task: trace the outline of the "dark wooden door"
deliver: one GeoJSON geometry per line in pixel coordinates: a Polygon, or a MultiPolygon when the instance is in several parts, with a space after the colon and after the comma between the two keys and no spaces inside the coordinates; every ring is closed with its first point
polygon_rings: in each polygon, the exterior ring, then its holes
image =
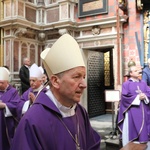
{"type": "Polygon", "coordinates": [[[100,115],[105,114],[105,103],[104,92],[105,88],[104,81],[104,54],[103,52],[91,51],[89,55],[88,62],[88,96],[88,109],[89,117],[92,117],[100,115]]]}

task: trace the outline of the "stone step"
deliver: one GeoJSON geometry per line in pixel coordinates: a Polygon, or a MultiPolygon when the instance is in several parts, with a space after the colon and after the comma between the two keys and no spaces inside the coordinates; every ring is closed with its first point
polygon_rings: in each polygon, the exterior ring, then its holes
{"type": "Polygon", "coordinates": [[[120,142],[118,138],[114,139],[110,139],[112,138],[105,140],[106,146],[106,150],[119,150],[121,147],[120,142]]]}

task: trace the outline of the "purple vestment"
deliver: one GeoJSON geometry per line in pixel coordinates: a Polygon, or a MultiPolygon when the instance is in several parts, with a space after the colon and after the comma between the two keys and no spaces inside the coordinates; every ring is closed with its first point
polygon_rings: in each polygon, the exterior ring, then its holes
{"type": "Polygon", "coordinates": [[[30,88],[22,94],[21,99],[21,100],[25,102],[25,101],[29,100],[29,93],[31,92],[36,96],[38,92],[39,91],[33,92],[33,90],[30,86],[30,88]]]}
{"type": "MultiPolygon", "coordinates": [[[[27,91],[25,91],[23,95],[21,97],[21,101],[25,101],[24,102],[28,100],[29,100],[29,93],[31,92],[36,96],[39,91],[40,90],[36,91],[38,90],[34,90],[30,87],[27,91]]],[[[40,91],[43,91],[44,93],[48,90],[45,88],[44,88],[40,91]]]]}
{"type": "Polygon", "coordinates": [[[10,85],[9,85],[6,91],[0,91],[0,100],[6,104],[10,111],[13,116],[7,117],[5,117],[4,112],[5,111],[1,109],[0,112],[0,123],[1,121],[0,126],[0,149],[3,150],[9,150],[10,148],[9,142],[11,142],[12,138],[13,138],[15,129],[18,122],[17,119],[18,119],[17,108],[20,98],[20,97],[17,90],[13,87],[10,85]]]}
{"type": "MultiPolygon", "coordinates": [[[[20,114],[20,119],[22,116],[22,109],[25,102],[29,100],[29,93],[31,92],[36,96],[38,93],[38,91],[33,91],[33,89],[31,87],[21,95],[21,99],[19,104],[18,107],[17,112],[18,110],[18,114],[20,114]]],[[[45,88],[43,88],[42,91],[45,92],[48,90],[45,88]]]]}
{"type": "Polygon", "coordinates": [[[140,105],[131,105],[134,100],[139,93],[139,89],[140,90],[146,95],[149,100],[150,98],[150,89],[147,85],[143,80],[141,80],[138,82],[133,82],[130,78],[129,80],[123,83],[122,90],[120,105],[118,117],[118,126],[121,133],[122,134],[123,125],[125,117],[125,113],[128,112],[129,126],[129,141],[133,141],[146,142],[150,139],[148,139],[150,122],[150,109],[149,104],[145,104],[144,100],[140,101],[140,105]]]}
{"type": "Polygon", "coordinates": [[[13,142],[11,150],[76,150],[76,146],[74,141],[73,139],[63,124],[58,117],[59,116],[63,121],[73,135],[78,132],[77,131],[77,121],[79,124],[79,142],[82,150],[99,150],[100,148],[100,137],[92,128],[89,121],[88,116],[85,110],[81,105],[77,104],[77,105],[74,116],[63,118],[62,117],[58,109],[45,93],[41,92],[38,96],[32,107],[28,110],[22,118],[18,126],[13,142]]]}

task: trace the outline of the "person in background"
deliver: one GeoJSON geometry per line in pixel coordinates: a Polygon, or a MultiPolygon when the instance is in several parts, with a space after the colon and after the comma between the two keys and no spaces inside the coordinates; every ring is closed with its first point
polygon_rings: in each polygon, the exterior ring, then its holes
{"type": "Polygon", "coordinates": [[[20,97],[17,90],[9,84],[9,82],[10,72],[4,67],[0,67],[0,149],[3,150],[9,150],[10,148],[11,142],[13,138],[16,126],[17,126],[18,122],[18,117],[19,117],[17,113],[17,107],[19,103],[20,99],[20,97]]]}
{"type": "Polygon", "coordinates": [[[30,88],[21,95],[21,100],[19,109],[20,108],[22,109],[20,111],[21,115],[21,116],[28,110],[31,105],[32,107],[33,102],[34,102],[37,95],[40,90],[46,91],[45,87],[43,90],[43,79],[42,81],[43,73],[42,74],[41,70],[35,63],[30,67],[29,71],[30,87],[30,88]]]}
{"type": "Polygon", "coordinates": [[[91,126],[86,110],[79,103],[84,90],[86,87],[85,78],[86,74],[86,70],[83,58],[78,44],[73,37],[68,34],[65,34],[59,38],[49,50],[49,48],[45,50],[41,53],[41,57],[49,78],[50,80],[50,89],[46,93],[40,92],[32,106],[25,114],[22,118],[18,126],[13,142],[11,150],[30,150],[28,149],[37,150],[95,150],[100,150],[100,136],[91,126]],[[68,55],[62,55],[62,53],[66,54],[68,55]]]}
{"type": "Polygon", "coordinates": [[[139,75],[139,71],[136,66],[133,66],[129,67],[129,77],[130,77],[127,81],[123,83],[122,88],[121,98],[119,110],[118,119],[118,127],[120,131],[121,134],[122,144],[124,146],[130,142],[141,143],[147,143],[149,140],[149,133],[150,126],[149,122],[150,112],[149,104],[150,94],[150,89],[144,81],[139,79],[140,73],[139,75]]]}
{"type": "Polygon", "coordinates": [[[29,77],[29,68],[31,64],[30,59],[26,57],[26,58],[23,59],[23,66],[20,68],[19,73],[19,77],[21,81],[21,94],[22,94],[27,90],[28,90],[30,86],[29,77]]]}
{"type": "Polygon", "coordinates": [[[142,74],[142,79],[146,82],[149,87],[150,85],[150,57],[147,62],[148,65],[143,69],[142,74]]]}
{"type": "Polygon", "coordinates": [[[46,71],[41,65],[40,67],[39,67],[43,75],[42,76],[43,85],[46,85],[46,88],[49,89],[50,87],[48,83],[49,81],[46,71]]]}

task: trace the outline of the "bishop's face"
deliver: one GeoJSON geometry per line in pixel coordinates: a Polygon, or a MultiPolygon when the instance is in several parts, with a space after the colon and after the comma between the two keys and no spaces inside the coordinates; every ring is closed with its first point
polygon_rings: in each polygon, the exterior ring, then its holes
{"type": "Polygon", "coordinates": [[[33,89],[38,89],[42,84],[42,80],[37,79],[36,77],[34,78],[35,77],[30,77],[30,87],[33,89]]]}
{"type": "Polygon", "coordinates": [[[63,105],[67,107],[69,107],[78,102],[79,102],[84,90],[86,87],[85,79],[86,71],[85,67],[77,67],[75,68],[74,68],[64,72],[61,76],[56,76],[56,78],[55,82],[53,82],[55,87],[57,90],[58,91],[56,97],[59,102],[63,105]]]}
{"type": "Polygon", "coordinates": [[[0,90],[2,90],[2,91],[6,89],[8,85],[8,81],[4,80],[0,80],[0,90]]]}

